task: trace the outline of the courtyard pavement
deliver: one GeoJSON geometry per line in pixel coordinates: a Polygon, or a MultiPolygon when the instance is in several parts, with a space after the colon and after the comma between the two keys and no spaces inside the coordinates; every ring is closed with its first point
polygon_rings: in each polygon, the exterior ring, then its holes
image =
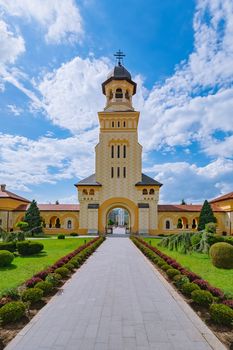
{"type": "Polygon", "coordinates": [[[139,251],[128,238],[108,238],[79,270],[71,278],[63,287],[63,292],[55,296],[51,300],[14,339],[5,349],[9,350],[132,350],[206,350],[215,349],[221,350],[225,348],[189,307],[183,301],[139,251]]]}

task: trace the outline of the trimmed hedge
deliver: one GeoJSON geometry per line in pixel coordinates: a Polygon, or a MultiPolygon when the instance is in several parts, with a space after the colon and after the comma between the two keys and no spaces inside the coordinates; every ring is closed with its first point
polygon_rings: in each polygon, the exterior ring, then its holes
{"type": "Polygon", "coordinates": [[[13,301],[6,304],[0,308],[0,323],[3,325],[13,322],[15,322],[19,320],[24,316],[26,311],[26,307],[24,303],[19,301],[13,301]]]}
{"type": "Polygon", "coordinates": [[[41,289],[37,288],[30,288],[28,289],[27,289],[23,292],[21,297],[24,302],[31,302],[29,303],[33,304],[41,300],[43,296],[43,291],[41,289]]]}
{"type": "Polygon", "coordinates": [[[57,239],[65,239],[65,235],[63,234],[59,234],[57,237],[57,239]]]}
{"type": "Polygon", "coordinates": [[[222,304],[212,304],[210,307],[210,315],[212,320],[216,323],[220,325],[224,325],[229,326],[233,325],[233,311],[229,306],[222,304]]]}
{"type": "Polygon", "coordinates": [[[12,262],[14,259],[14,254],[7,250],[1,250],[0,253],[0,267],[5,267],[10,266],[12,262]]]}
{"type": "Polygon", "coordinates": [[[17,249],[20,255],[25,256],[27,256],[37,254],[41,252],[44,248],[43,244],[39,242],[23,241],[21,242],[17,242],[17,249]]]}
{"type": "Polygon", "coordinates": [[[195,290],[191,293],[191,297],[194,302],[202,306],[208,306],[212,304],[214,300],[214,298],[212,294],[208,291],[202,290],[195,290]]]}
{"type": "Polygon", "coordinates": [[[171,268],[167,270],[166,273],[170,279],[171,278],[172,278],[176,275],[180,275],[181,274],[180,271],[179,271],[176,269],[171,268]]]}
{"type": "Polygon", "coordinates": [[[66,267],[61,267],[57,268],[54,272],[59,274],[64,278],[68,276],[70,272],[66,267]]]}
{"type": "Polygon", "coordinates": [[[12,253],[16,251],[16,242],[0,242],[0,251],[2,250],[6,250],[12,252],[12,253]]]}
{"type": "Polygon", "coordinates": [[[53,288],[53,284],[47,281],[40,281],[42,282],[38,282],[35,286],[35,288],[38,288],[42,290],[43,291],[43,295],[46,296],[52,292],[53,288]]]}
{"type": "Polygon", "coordinates": [[[196,290],[200,290],[200,287],[194,283],[192,282],[190,283],[189,281],[188,283],[184,283],[181,288],[181,291],[186,295],[190,296],[193,291],[196,290]]]}

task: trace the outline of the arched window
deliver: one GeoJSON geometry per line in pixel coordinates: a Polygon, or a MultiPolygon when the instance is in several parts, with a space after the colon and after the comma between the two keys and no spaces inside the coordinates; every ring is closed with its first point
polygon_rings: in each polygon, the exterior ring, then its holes
{"type": "Polygon", "coordinates": [[[115,97],[118,98],[123,98],[123,95],[122,90],[123,89],[119,88],[115,90],[117,91],[116,92],[115,97]]]}
{"type": "Polygon", "coordinates": [[[112,121],[112,127],[114,127],[114,121],[112,121]]]}
{"type": "Polygon", "coordinates": [[[123,127],[126,127],[126,122],[124,120],[123,125],[123,127]]]}
{"type": "Polygon", "coordinates": [[[126,158],[126,145],[124,145],[123,148],[123,158],[126,158]]]}
{"type": "Polygon", "coordinates": [[[170,226],[170,221],[168,220],[166,220],[165,224],[165,228],[168,229],[172,228],[170,227],[171,225],[170,226]]]}
{"type": "Polygon", "coordinates": [[[72,222],[73,221],[69,220],[67,222],[67,229],[71,229],[72,227],[72,222]]]}
{"type": "Polygon", "coordinates": [[[88,195],[88,193],[86,189],[84,189],[82,193],[84,194],[82,195],[88,195]]]}
{"type": "Polygon", "coordinates": [[[114,145],[112,145],[111,148],[111,158],[114,158],[114,145]]]}
{"type": "Polygon", "coordinates": [[[58,217],[56,220],[55,226],[56,228],[60,228],[61,227],[60,220],[58,217]]]}
{"type": "Polygon", "coordinates": [[[120,122],[119,120],[117,124],[118,126],[119,128],[120,126],[120,122]]]}
{"type": "Polygon", "coordinates": [[[117,176],[119,179],[120,175],[120,167],[117,167],[117,176]]]}
{"type": "Polygon", "coordinates": [[[111,178],[115,177],[114,176],[114,167],[111,167],[111,178]]]}
{"type": "Polygon", "coordinates": [[[142,195],[147,195],[148,193],[147,189],[143,189],[142,193],[144,194],[142,195]]]}
{"type": "Polygon", "coordinates": [[[118,145],[117,148],[117,158],[120,158],[120,145],[118,145]]]}
{"type": "Polygon", "coordinates": [[[90,195],[92,195],[93,197],[94,193],[94,189],[90,189],[89,194],[90,195]]]}
{"type": "Polygon", "coordinates": [[[192,229],[195,229],[197,227],[196,220],[194,218],[192,221],[192,229]]]}
{"type": "Polygon", "coordinates": [[[154,195],[155,191],[154,193],[154,189],[150,189],[149,193],[150,195],[154,195]]]}
{"type": "Polygon", "coordinates": [[[123,167],[123,177],[126,178],[126,167],[123,167]]]}

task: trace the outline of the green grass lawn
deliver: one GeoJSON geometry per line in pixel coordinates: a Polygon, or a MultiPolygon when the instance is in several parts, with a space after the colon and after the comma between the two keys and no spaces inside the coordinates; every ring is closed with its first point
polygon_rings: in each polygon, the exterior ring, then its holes
{"type": "Polygon", "coordinates": [[[12,263],[11,267],[5,268],[0,268],[0,294],[6,289],[16,287],[18,286],[35,274],[37,272],[51,265],[61,257],[71,252],[81,245],[91,240],[93,238],[71,238],[62,240],[56,239],[41,239],[35,240],[44,244],[44,252],[34,256],[24,257],[16,257],[12,263]]]}
{"type": "MultiPolygon", "coordinates": [[[[214,267],[211,262],[207,254],[194,253],[190,254],[182,254],[175,251],[171,251],[166,248],[158,247],[158,249],[162,251],[169,256],[173,258],[183,266],[196,273],[209,282],[212,286],[220,288],[224,291],[233,293],[233,270],[221,269],[214,267]]],[[[151,241],[152,246],[157,246],[160,240],[155,238],[144,238],[147,242],[151,241]]]]}

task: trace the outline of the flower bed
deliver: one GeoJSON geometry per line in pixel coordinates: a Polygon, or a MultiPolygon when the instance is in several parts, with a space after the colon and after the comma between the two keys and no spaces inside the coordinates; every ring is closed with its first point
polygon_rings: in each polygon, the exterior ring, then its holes
{"type": "Polygon", "coordinates": [[[0,343],[6,345],[17,333],[35,314],[51,297],[52,293],[57,292],[57,287],[65,282],[67,278],[70,278],[71,274],[82,265],[85,261],[98,247],[105,239],[105,237],[98,237],[83,245],[61,258],[48,268],[37,273],[25,282],[19,288],[11,290],[0,299],[0,323],[4,326],[2,329],[0,343]],[[15,327],[6,328],[12,320],[14,321],[21,322],[21,324],[14,324],[15,327]],[[21,308],[19,313],[18,309],[21,304],[26,306],[21,308]],[[17,318],[12,317],[10,316],[16,314],[17,318]],[[9,332],[11,332],[13,336],[9,337],[9,332]],[[50,294],[50,297],[46,296],[50,294]],[[4,328],[6,332],[4,334],[4,328]]]}
{"type": "MultiPolygon", "coordinates": [[[[224,293],[221,289],[213,287],[206,281],[196,274],[186,269],[174,259],[160,251],[157,247],[153,247],[147,243],[142,239],[138,237],[133,237],[131,238],[134,243],[142,252],[145,255],[156,265],[167,278],[168,280],[172,281],[178,290],[186,296],[187,300],[199,314],[202,312],[204,320],[211,326],[215,327],[216,334],[219,335],[217,331],[225,331],[232,335],[228,338],[231,339],[224,342],[228,344],[226,345],[232,344],[233,340],[232,334],[233,318],[233,301],[225,298],[224,293]],[[210,310],[217,309],[211,305],[219,305],[219,313],[210,310]],[[220,322],[224,317],[224,312],[226,317],[226,321],[224,324],[220,322]],[[218,329],[219,325],[226,327],[220,330],[218,329]]],[[[224,340],[220,337],[223,342],[224,340]]]]}

